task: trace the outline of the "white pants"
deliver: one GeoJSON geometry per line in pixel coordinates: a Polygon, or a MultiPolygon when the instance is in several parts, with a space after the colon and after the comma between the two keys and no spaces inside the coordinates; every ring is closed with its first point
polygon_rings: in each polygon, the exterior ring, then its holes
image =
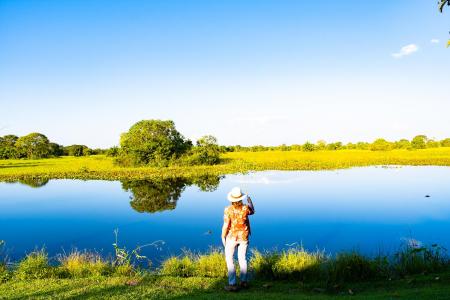
{"type": "Polygon", "coordinates": [[[225,246],[225,257],[227,266],[229,285],[236,285],[236,274],[234,262],[234,259],[233,259],[236,247],[238,247],[238,259],[240,270],[240,281],[242,282],[247,281],[247,261],[246,256],[248,245],[248,241],[236,241],[227,239],[225,246]]]}

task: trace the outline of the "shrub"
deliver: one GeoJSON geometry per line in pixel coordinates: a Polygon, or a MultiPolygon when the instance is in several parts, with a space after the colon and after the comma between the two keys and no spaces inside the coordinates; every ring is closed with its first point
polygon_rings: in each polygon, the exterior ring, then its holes
{"type": "Polygon", "coordinates": [[[194,260],[191,255],[185,255],[181,258],[177,257],[172,257],[166,260],[162,263],[161,270],[161,274],[171,276],[189,277],[195,275],[195,265],[194,260]]]}
{"type": "Polygon", "coordinates": [[[48,261],[48,257],[47,253],[43,250],[39,250],[29,254],[19,263],[15,272],[15,276],[20,280],[33,279],[38,279],[50,277],[52,273],[52,271],[48,261]]]}
{"type": "Polygon", "coordinates": [[[431,247],[425,247],[415,243],[410,243],[402,247],[404,248],[395,254],[394,259],[394,267],[396,272],[400,275],[424,273],[425,272],[434,272],[442,270],[449,267],[449,261],[446,255],[446,249],[434,243],[431,247]]]}
{"type": "Polygon", "coordinates": [[[280,254],[276,252],[268,252],[262,253],[257,250],[253,250],[251,259],[250,260],[250,269],[254,272],[255,276],[261,278],[270,279],[274,278],[273,267],[280,257],[280,254]]]}
{"type": "Polygon", "coordinates": [[[12,274],[11,273],[8,269],[5,263],[0,263],[0,283],[4,282],[10,279],[12,274]]]}
{"type": "Polygon", "coordinates": [[[83,253],[75,251],[66,256],[60,258],[61,268],[68,273],[70,277],[79,278],[83,277],[96,276],[106,275],[111,273],[112,269],[111,264],[103,260],[98,254],[88,253],[83,253]]]}
{"type": "Polygon", "coordinates": [[[321,252],[309,253],[302,249],[292,249],[287,251],[282,252],[278,259],[275,262],[273,266],[273,273],[276,278],[293,278],[291,277],[300,278],[304,281],[313,277],[317,277],[320,273],[321,264],[325,261],[325,255],[321,252]]]}
{"type": "Polygon", "coordinates": [[[327,274],[328,282],[333,283],[352,282],[366,280],[375,277],[376,273],[376,269],[373,261],[355,252],[350,253],[346,253],[338,254],[335,258],[328,261],[327,266],[327,274]]]}
{"type": "Polygon", "coordinates": [[[205,277],[225,277],[227,273],[227,269],[225,260],[224,255],[221,251],[217,250],[212,250],[209,254],[199,255],[195,262],[195,270],[194,272],[196,276],[205,277]]]}

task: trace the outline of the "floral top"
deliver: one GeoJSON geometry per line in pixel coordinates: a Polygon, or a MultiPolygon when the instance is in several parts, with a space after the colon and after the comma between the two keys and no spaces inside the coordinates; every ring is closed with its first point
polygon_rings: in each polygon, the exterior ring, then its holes
{"type": "Polygon", "coordinates": [[[250,234],[250,225],[248,215],[252,213],[248,205],[243,205],[240,207],[235,207],[232,205],[229,206],[224,209],[224,224],[222,230],[222,236],[226,236],[226,240],[230,239],[238,241],[247,241],[250,234]]]}

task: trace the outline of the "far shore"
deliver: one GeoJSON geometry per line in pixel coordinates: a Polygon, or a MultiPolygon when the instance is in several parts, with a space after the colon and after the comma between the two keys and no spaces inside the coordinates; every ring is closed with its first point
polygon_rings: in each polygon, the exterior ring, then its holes
{"type": "Polygon", "coordinates": [[[30,178],[55,179],[88,179],[109,180],[167,178],[190,178],[206,176],[217,176],[255,171],[276,170],[331,170],[358,167],[393,165],[408,166],[450,166],[450,147],[443,147],[420,150],[401,150],[381,151],[359,150],[313,151],[314,152],[294,151],[232,152],[221,154],[221,164],[210,166],[174,166],[161,168],[151,167],[122,167],[114,165],[114,158],[101,155],[96,155],[81,157],[66,157],[32,160],[27,159],[13,160],[0,160],[0,181],[13,181],[30,178]]]}

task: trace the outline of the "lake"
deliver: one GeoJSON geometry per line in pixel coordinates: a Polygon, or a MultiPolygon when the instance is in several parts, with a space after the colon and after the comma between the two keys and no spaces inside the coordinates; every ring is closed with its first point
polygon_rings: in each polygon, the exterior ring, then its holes
{"type": "Polygon", "coordinates": [[[45,247],[51,256],[57,253],[68,252],[73,248],[95,250],[106,256],[113,253],[114,229],[119,229],[119,243],[130,249],[153,241],[162,240],[158,247],[147,247],[143,252],[156,264],[169,255],[179,254],[184,249],[205,251],[212,246],[219,246],[224,207],[229,204],[225,196],[233,186],[240,186],[252,196],[257,214],[250,217],[252,229],[251,246],[260,249],[282,249],[301,245],[309,250],[321,249],[331,254],[346,250],[357,250],[368,255],[374,255],[380,252],[390,255],[411,238],[426,244],[436,243],[450,248],[450,167],[369,167],[333,171],[279,171],[257,172],[244,175],[228,175],[222,178],[206,177],[190,180],[134,181],[103,181],[59,180],[0,183],[0,240],[5,240],[8,256],[14,260],[37,248],[45,247]]]}

